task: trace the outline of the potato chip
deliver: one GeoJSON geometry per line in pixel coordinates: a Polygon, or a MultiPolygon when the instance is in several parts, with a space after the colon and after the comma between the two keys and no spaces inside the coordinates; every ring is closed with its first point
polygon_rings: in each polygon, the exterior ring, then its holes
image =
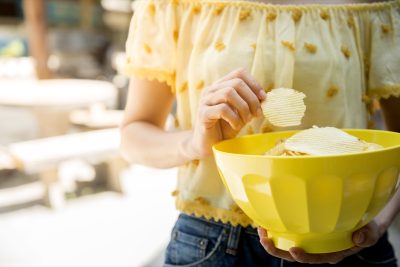
{"type": "Polygon", "coordinates": [[[276,145],[264,153],[264,155],[281,156],[294,156],[317,155],[331,155],[379,150],[383,148],[381,145],[373,143],[369,143],[359,139],[339,129],[332,127],[319,128],[314,126],[313,128],[299,132],[286,140],[278,140],[276,145]]]}
{"type": "Polygon", "coordinates": [[[351,153],[355,153],[370,150],[375,150],[380,148],[380,146],[376,144],[370,144],[355,137],[339,129],[332,127],[326,127],[322,128],[315,127],[302,131],[301,131],[287,139],[284,144],[286,150],[312,155],[330,155],[351,153]]]}
{"type": "Polygon", "coordinates": [[[364,151],[372,151],[384,148],[380,145],[375,143],[369,143],[364,141],[365,145],[365,147],[364,151]]]}
{"type": "Polygon", "coordinates": [[[265,152],[264,155],[279,156],[284,154],[285,152],[285,148],[284,144],[285,140],[278,140],[277,144],[272,148],[265,152]]]}
{"type": "Polygon", "coordinates": [[[304,94],[293,89],[285,88],[277,88],[267,93],[266,100],[261,103],[262,110],[264,115],[268,121],[272,124],[276,126],[283,127],[300,125],[306,109],[304,102],[305,95],[304,94]]]}

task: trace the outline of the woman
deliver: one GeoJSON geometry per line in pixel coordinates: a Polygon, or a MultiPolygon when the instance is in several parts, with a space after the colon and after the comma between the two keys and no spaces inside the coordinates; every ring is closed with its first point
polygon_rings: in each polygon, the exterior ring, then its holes
{"type": "Polygon", "coordinates": [[[234,203],[220,180],[211,151],[212,145],[219,141],[239,135],[278,130],[261,116],[260,102],[266,98],[265,91],[280,87],[289,87],[305,93],[307,109],[301,128],[308,128],[313,125],[343,128],[366,128],[371,114],[369,107],[373,98],[380,99],[389,131],[400,131],[400,102],[397,98],[400,94],[400,3],[396,1],[375,3],[356,2],[341,0],[319,0],[316,6],[314,1],[229,1],[207,0],[137,0],[127,43],[127,74],[132,75],[122,134],[121,150],[128,161],[160,168],[179,167],[177,189],[174,193],[177,209],[182,212],[172,232],[170,244],[167,249],[165,266],[305,266],[310,263],[323,265],[331,262],[339,266],[397,266],[392,247],[388,242],[386,231],[400,209],[399,191],[381,213],[372,222],[353,234],[354,247],[344,251],[326,254],[308,254],[296,247],[282,252],[267,237],[265,229],[255,230],[251,221],[234,203]],[[164,131],[164,122],[176,100],[176,132],[164,131]]]}

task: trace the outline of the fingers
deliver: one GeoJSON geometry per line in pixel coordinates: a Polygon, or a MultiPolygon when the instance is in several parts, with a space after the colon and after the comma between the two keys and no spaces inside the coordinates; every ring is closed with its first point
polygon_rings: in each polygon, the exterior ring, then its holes
{"type": "Polygon", "coordinates": [[[361,248],[357,247],[355,247],[342,251],[332,253],[328,253],[314,254],[304,252],[304,249],[294,247],[289,249],[289,252],[295,261],[302,263],[315,264],[322,264],[324,263],[335,264],[341,261],[345,258],[361,250],[361,248]]]}
{"type": "Polygon", "coordinates": [[[356,246],[361,247],[368,247],[374,245],[379,239],[382,234],[379,229],[377,223],[373,220],[365,226],[353,233],[353,241],[356,246]]]}
{"type": "Polygon", "coordinates": [[[245,82],[249,87],[252,91],[261,101],[265,99],[265,93],[263,89],[259,84],[254,78],[253,76],[248,73],[245,69],[241,68],[233,71],[219,80],[217,81],[220,82],[236,79],[239,79],[245,82]]]}
{"type": "Polygon", "coordinates": [[[303,249],[295,247],[290,248],[289,251],[284,251],[276,248],[272,240],[268,238],[266,229],[258,228],[258,233],[260,238],[260,242],[264,248],[270,255],[284,259],[288,261],[304,263],[311,264],[322,264],[326,263],[335,264],[339,262],[345,258],[355,253],[359,252],[363,248],[359,247],[353,247],[349,249],[342,251],[331,253],[324,253],[316,254],[306,253],[303,249]]]}
{"type": "Polygon", "coordinates": [[[285,252],[276,248],[271,240],[267,236],[267,232],[263,229],[259,228],[258,233],[259,231],[260,241],[261,243],[268,253],[274,256],[282,258],[288,260],[296,261],[301,263],[314,264],[322,264],[326,263],[335,264],[341,261],[345,258],[358,252],[364,248],[374,245],[378,240],[381,236],[382,232],[379,227],[375,221],[371,221],[371,222],[362,228],[357,231],[353,233],[353,241],[356,246],[349,249],[337,252],[329,253],[324,253],[316,254],[306,253],[303,249],[295,247],[289,249],[288,253],[285,252]]]}
{"type": "Polygon", "coordinates": [[[238,130],[242,127],[243,123],[239,117],[239,116],[228,104],[222,103],[223,104],[219,104],[207,107],[203,110],[201,115],[200,116],[201,119],[206,128],[210,128],[214,126],[217,121],[221,119],[225,120],[232,128],[238,130]]]}
{"type": "Polygon", "coordinates": [[[262,116],[261,101],[265,99],[266,95],[263,89],[251,75],[244,70],[240,69],[230,73],[221,79],[206,87],[202,92],[198,114],[199,122],[203,123],[206,129],[211,129],[220,119],[223,127],[221,128],[222,136],[235,136],[245,124],[251,120],[253,116],[262,116]],[[227,128],[228,124],[232,129],[227,128]],[[227,123],[222,123],[223,120],[227,123]]]}
{"type": "Polygon", "coordinates": [[[233,73],[229,74],[222,79],[216,82],[211,86],[204,91],[204,95],[205,95],[207,99],[212,99],[212,102],[208,101],[210,105],[211,104],[225,102],[225,103],[230,102],[234,108],[235,108],[239,111],[242,106],[239,102],[234,99],[238,96],[244,100],[248,106],[252,115],[254,116],[258,116],[262,115],[261,105],[260,102],[265,98],[266,94],[254,79],[251,75],[247,74],[246,75],[242,74],[241,76],[238,74],[233,73]],[[249,80],[254,80],[254,81],[249,82],[249,80]],[[232,91],[236,91],[237,95],[236,94],[232,91]],[[233,74],[238,76],[232,76],[233,74]],[[246,79],[240,77],[246,77],[246,79]],[[234,104],[240,104],[237,106],[234,104]]]}
{"type": "Polygon", "coordinates": [[[221,136],[222,136],[224,140],[233,138],[237,135],[238,129],[235,129],[230,126],[230,124],[223,120],[219,123],[221,123],[221,136]]]}
{"type": "Polygon", "coordinates": [[[258,227],[258,231],[260,238],[260,242],[264,249],[271,255],[276,257],[281,258],[288,261],[293,262],[295,261],[291,254],[289,252],[281,250],[276,248],[272,240],[267,237],[267,233],[265,229],[259,228],[258,227]]]}
{"type": "MultiPolygon", "coordinates": [[[[250,107],[248,104],[239,94],[233,87],[228,87],[218,91],[214,94],[207,97],[205,101],[207,105],[215,105],[223,103],[227,103],[232,107],[237,110],[243,122],[247,122],[251,120],[252,117],[250,107]]],[[[257,101],[258,101],[256,97],[254,97],[256,102],[257,101]]]]}
{"type": "Polygon", "coordinates": [[[237,78],[233,79],[225,82],[224,85],[235,89],[240,96],[248,105],[252,114],[255,116],[259,116],[262,114],[260,101],[259,96],[256,95],[246,82],[241,79],[237,78]]]}

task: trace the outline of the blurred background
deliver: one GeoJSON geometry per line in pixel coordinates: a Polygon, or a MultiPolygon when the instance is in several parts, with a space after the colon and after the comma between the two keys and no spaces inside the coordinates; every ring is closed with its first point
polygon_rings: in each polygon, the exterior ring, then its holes
{"type": "Polygon", "coordinates": [[[119,142],[119,127],[127,94],[128,78],[122,74],[125,44],[132,14],[132,0],[0,0],[0,266],[161,266],[165,247],[177,215],[171,195],[175,185],[175,169],[159,170],[128,164],[122,160],[118,152],[119,142]]]}
{"type": "MultiPolygon", "coordinates": [[[[158,170],[138,165],[130,165],[123,161],[118,153],[119,139],[118,127],[121,121],[127,93],[128,78],[122,74],[125,46],[132,10],[132,0],[0,0],[0,266],[162,266],[163,253],[177,214],[171,194],[175,186],[176,169],[158,170]]],[[[400,252],[400,227],[398,221],[390,229],[391,238],[396,247],[396,251],[400,252]]],[[[384,128],[377,105],[374,117],[375,128],[384,128]]],[[[172,114],[166,126],[172,129],[172,114]]]]}

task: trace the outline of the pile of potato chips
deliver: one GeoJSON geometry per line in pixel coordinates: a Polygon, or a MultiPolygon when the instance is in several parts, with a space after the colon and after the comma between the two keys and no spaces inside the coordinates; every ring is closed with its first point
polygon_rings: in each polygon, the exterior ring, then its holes
{"type": "Polygon", "coordinates": [[[265,153],[265,155],[284,156],[293,156],[316,155],[320,156],[329,155],[336,155],[369,151],[381,149],[380,145],[363,141],[337,128],[331,127],[322,127],[324,128],[314,127],[309,129],[301,131],[285,140],[281,140],[272,148],[265,153]]]}
{"type": "MultiPolygon", "coordinates": [[[[366,142],[355,137],[337,128],[331,127],[325,127],[321,128],[314,126],[313,128],[301,131],[286,140],[281,140],[272,148],[265,153],[265,155],[286,156],[320,155],[334,155],[360,152],[381,149],[381,145],[366,142]]],[[[267,93],[266,100],[261,103],[261,105],[265,118],[272,124],[276,126],[283,127],[300,125],[306,109],[304,102],[305,95],[293,89],[285,88],[278,88],[267,93]]]]}

